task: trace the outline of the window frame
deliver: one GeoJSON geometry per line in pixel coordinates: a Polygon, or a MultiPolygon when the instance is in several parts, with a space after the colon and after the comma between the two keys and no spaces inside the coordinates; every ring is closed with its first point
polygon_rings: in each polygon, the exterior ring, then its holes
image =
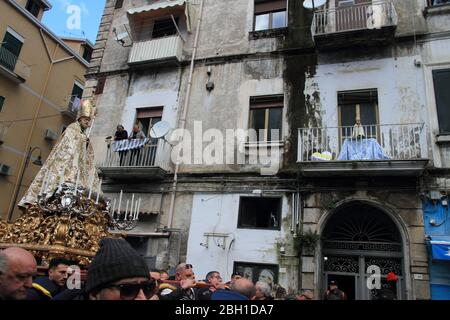
{"type": "Polygon", "coordinates": [[[124,0],[116,0],[114,9],[120,9],[124,6],[123,5],[124,0]]]}
{"type": "Polygon", "coordinates": [[[95,90],[95,95],[103,94],[105,85],[106,84],[106,80],[107,78],[103,76],[104,77],[99,77],[97,80],[97,84],[95,90]]]}
{"type": "MultiPolygon", "coordinates": [[[[439,107],[438,103],[436,87],[435,80],[435,73],[444,72],[449,72],[450,74],[450,66],[448,67],[439,68],[433,69],[431,71],[431,80],[433,91],[433,96],[435,107],[436,120],[438,133],[439,136],[448,136],[450,135],[450,131],[445,131],[441,130],[441,120],[439,114],[439,107]]],[[[450,108],[450,105],[446,107],[450,108]]]]}
{"type": "MultiPolygon", "coordinates": [[[[376,102],[374,102],[375,116],[376,123],[370,125],[378,126],[378,132],[380,132],[379,128],[380,124],[379,107],[379,90],[376,88],[367,88],[369,89],[349,90],[337,91],[338,119],[338,126],[341,128],[344,127],[342,123],[342,114],[344,105],[354,105],[352,104],[343,104],[339,102],[339,94],[346,94],[370,92],[376,92],[376,102]]],[[[344,139],[348,138],[342,134],[342,130],[340,128],[339,132],[339,141],[341,141],[341,146],[344,139]]],[[[356,110],[361,107],[359,103],[354,104],[356,110]]],[[[376,138],[380,144],[380,137],[376,137],[376,138]]],[[[359,111],[355,111],[356,117],[359,111]]],[[[363,126],[366,125],[366,126],[369,124],[362,124],[363,126]]],[[[361,114],[361,110],[359,113],[361,114]]],[[[355,124],[351,125],[352,126],[355,124]]],[[[367,134],[368,137],[368,133],[367,134]]]]}
{"type": "Polygon", "coordinates": [[[273,9],[268,8],[264,10],[257,10],[257,8],[258,4],[254,2],[253,24],[252,31],[255,32],[263,32],[267,31],[283,29],[288,27],[288,0],[284,1],[285,3],[284,9],[281,9],[279,4],[277,7],[276,3],[278,2],[279,3],[283,1],[277,0],[273,0],[273,1],[267,1],[260,4],[259,5],[266,3],[270,6],[271,2],[273,3],[273,9]],[[257,30],[256,29],[256,22],[257,16],[265,15],[269,13],[269,18],[268,27],[267,29],[257,30]],[[274,13],[278,13],[279,12],[285,12],[285,25],[282,27],[273,28],[273,17],[274,13]]]}
{"type": "Polygon", "coordinates": [[[261,230],[270,231],[281,231],[282,210],[283,204],[283,198],[280,196],[266,196],[262,197],[248,196],[240,196],[239,199],[238,217],[237,222],[237,229],[261,230]],[[278,205],[278,209],[276,219],[277,217],[278,223],[278,227],[259,227],[253,226],[255,227],[242,226],[242,219],[243,211],[242,200],[245,199],[250,199],[254,200],[267,199],[277,200],[279,202],[278,205]]]}
{"type": "MultiPolygon", "coordinates": [[[[136,114],[134,123],[139,125],[139,120],[142,119],[154,119],[161,118],[160,122],[161,121],[163,116],[164,108],[163,106],[157,106],[153,107],[149,107],[137,108],[136,110],[136,114]],[[138,114],[141,112],[142,113],[148,113],[148,115],[144,116],[138,114]]],[[[146,137],[150,138],[150,128],[152,127],[149,127],[147,132],[146,137]]],[[[152,141],[152,144],[157,144],[157,138],[156,141],[152,141]]],[[[145,133],[141,125],[141,130],[145,133]]],[[[159,122],[158,120],[157,122],[151,123],[153,124],[159,122]]]]}
{"type": "Polygon", "coordinates": [[[33,15],[34,17],[38,18],[41,11],[43,9],[41,5],[34,0],[28,0],[25,6],[25,9],[33,15]],[[37,8],[37,10],[36,14],[31,11],[31,9],[35,9],[33,8],[37,8]],[[31,4],[30,8],[28,8],[30,4],[31,4]]]}
{"type": "Polygon", "coordinates": [[[6,65],[5,64],[0,62],[1,66],[2,66],[13,72],[14,72],[16,66],[23,48],[25,38],[15,31],[15,30],[8,26],[4,34],[3,38],[3,42],[0,47],[1,48],[6,48],[4,49],[12,54],[14,53],[9,50],[9,48],[5,46],[7,34],[8,34],[19,42],[21,43],[19,50],[18,48],[18,53],[15,57],[16,59],[14,63],[14,66],[6,65]],[[13,68],[8,68],[11,67],[13,68]]]}
{"type": "Polygon", "coordinates": [[[264,143],[277,142],[282,140],[284,108],[284,95],[268,95],[266,96],[256,96],[250,97],[249,110],[249,115],[248,128],[256,130],[254,125],[253,116],[253,110],[265,109],[264,125],[265,135],[263,140],[259,140],[259,132],[257,132],[257,143],[264,143]],[[281,123],[279,128],[280,132],[279,139],[275,140],[269,139],[270,129],[269,131],[270,115],[270,109],[281,109],[281,123]]]}

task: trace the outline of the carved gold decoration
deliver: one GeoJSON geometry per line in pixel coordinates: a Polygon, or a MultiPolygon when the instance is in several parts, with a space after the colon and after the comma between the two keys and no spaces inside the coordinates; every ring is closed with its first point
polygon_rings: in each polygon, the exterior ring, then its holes
{"type": "Polygon", "coordinates": [[[77,195],[75,204],[69,208],[64,208],[62,199],[75,190],[64,183],[65,189],[61,188],[64,192],[57,192],[44,203],[43,202],[28,207],[25,214],[14,223],[10,225],[0,220],[0,248],[6,248],[12,246],[17,246],[31,251],[40,260],[42,265],[47,264],[52,258],[63,256],[82,265],[88,265],[99,248],[99,242],[103,237],[116,237],[107,231],[112,226],[110,217],[108,213],[108,203],[103,200],[97,204],[83,193],[77,195]]]}

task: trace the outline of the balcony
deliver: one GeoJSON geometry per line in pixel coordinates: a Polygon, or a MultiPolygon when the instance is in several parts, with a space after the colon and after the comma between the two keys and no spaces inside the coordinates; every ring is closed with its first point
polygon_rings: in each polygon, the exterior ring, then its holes
{"type": "Polygon", "coordinates": [[[78,96],[70,96],[66,99],[67,101],[67,107],[64,107],[62,111],[61,112],[62,115],[67,117],[70,119],[75,120],[77,116],[79,108],[80,108],[81,100],[78,96]]]}
{"type": "Polygon", "coordinates": [[[180,36],[176,35],[177,36],[171,36],[145,41],[135,42],[132,46],[128,62],[130,65],[147,64],[176,64],[181,61],[183,41],[180,36]]]}
{"type": "Polygon", "coordinates": [[[398,18],[395,7],[390,1],[384,0],[381,0],[372,2],[348,6],[339,7],[316,11],[314,15],[312,26],[312,34],[317,47],[321,49],[325,49],[359,45],[381,45],[391,43],[394,39],[398,18]]]}
{"type": "Polygon", "coordinates": [[[31,67],[18,58],[19,57],[4,47],[0,47],[0,73],[17,84],[25,82],[30,77],[31,73],[31,67]]]}
{"type": "Polygon", "coordinates": [[[413,124],[373,125],[363,126],[357,130],[353,127],[323,127],[299,129],[298,138],[298,159],[301,173],[305,176],[313,176],[317,177],[326,176],[349,176],[353,175],[368,176],[380,175],[385,176],[418,176],[422,174],[428,162],[426,131],[423,123],[413,124]]]}
{"type": "Polygon", "coordinates": [[[144,140],[125,140],[110,142],[107,145],[107,151],[105,159],[99,166],[104,176],[117,180],[135,179],[144,180],[159,180],[163,179],[169,170],[169,166],[163,161],[159,160],[158,151],[164,149],[163,141],[155,141],[148,138],[144,140]]]}

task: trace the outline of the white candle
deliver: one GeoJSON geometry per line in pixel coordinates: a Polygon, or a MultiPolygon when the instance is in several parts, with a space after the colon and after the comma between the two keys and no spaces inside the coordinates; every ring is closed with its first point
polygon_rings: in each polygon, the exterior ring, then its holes
{"type": "Polygon", "coordinates": [[[137,212],[136,220],[140,219],[139,218],[140,209],[141,203],[141,198],[139,198],[137,212]]]}
{"type": "Polygon", "coordinates": [[[133,220],[136,220],[137,214],[138,205],[139,201],[140,200],[136,199],[135,204],[134,211],[132,212],[134,212],[133,216],[133,220]]]}
{"type": "Polygon", "coordinates": [[[130,210],[130,214],[131,220],[133,219],[134,215],[134,192],[132,195],[130,210]]]}
{"type": "Polygon", "coordinates": [[[120,216],[121,211],[120,211],[122,199],[123,193],[123,189],[122,191],[121,189],[119,198],[118,211],[118,215],[120,216]]]}
{"type": "Polygon", "coordinates": [[[116,206],[116,198],[114,198],[112,209],[112,213],[111,216],[114,221],[115,210],[116,206]]]}
{"type": "Polygon", "coordinates": [[[98,189],[96,201],[96,204],[98,204],[100,194],[101,190],[102,179],[100,179],[98,189]]]}
{"type": "Polygon", "coordinates": [[[126,204],[125,217],[125,221],[127,221],[128,209],[129,204],[129,200],[127,200],[126,204]]]}

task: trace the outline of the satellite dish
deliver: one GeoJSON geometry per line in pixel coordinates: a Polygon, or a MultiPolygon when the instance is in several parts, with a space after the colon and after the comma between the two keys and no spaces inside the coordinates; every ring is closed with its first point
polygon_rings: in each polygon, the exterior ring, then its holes
{"type": "Polygon", "coordinates": [[[164,121],[160,121],[155,124],[154,124],[150,130],[150,137],[153,138],[157,139],[164,138],[168,133],[170,129],[170,125],[166,122],[164,121]]]}
{"type": "Polygon", "coordinates": [[[320,7],[326,4],[327,0],[305,0],[303,3],[304,8],[309,9],[313,9],[319,7],[320,7]]]}

